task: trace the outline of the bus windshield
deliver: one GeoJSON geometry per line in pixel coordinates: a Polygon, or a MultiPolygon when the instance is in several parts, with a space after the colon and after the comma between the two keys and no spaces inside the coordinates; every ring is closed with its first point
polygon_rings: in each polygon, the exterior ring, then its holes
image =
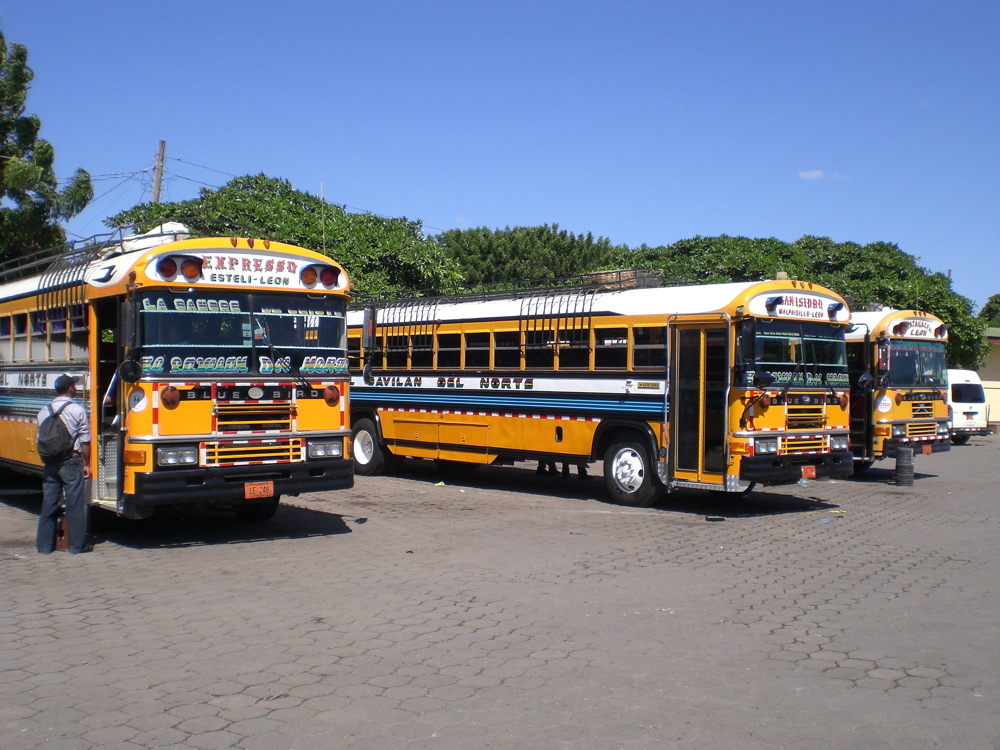
{"type": "Polygon", "coordinates": [[[741,332],[742,371],[746,374],[746,385],[753,385],[754,374],[766,372],[774,376],[773,386],[848,387],[848,375],[843,327],[819,323],[769,320],[746,321],[741,332]]]}
{"type": "Polygon", "coordinates": [[[143,293],[138,299],[141,361],[144,372],[164,374],[275,374],[298,375],[343,373],[347,371],[345,301],[334,297],[240,292],[194,292],[182,294],[160,291],[143,293]]]}
{"type": "Polygon", "coordinates": [[[892,340],[889,345],[889,358],[888,373],[890,386],[923,386],[944,387],[947,382],[947,370],[945,344],[939,341],[914,341],[892,340]]]}

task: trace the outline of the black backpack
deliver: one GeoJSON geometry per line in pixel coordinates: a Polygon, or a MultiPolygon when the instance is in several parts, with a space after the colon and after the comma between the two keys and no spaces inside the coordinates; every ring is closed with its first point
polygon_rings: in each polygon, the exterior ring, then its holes
{"type": "Polygon", "coordinates": [[[61,462],[70,457],[73,451],[74,441],[60,415],[69,403],[62,405],[58,411],[53,411],[51,403],[48,407],[50,416],[41,422],[37,434],[37,446],[38,454],[45,464],[61,462]]]}

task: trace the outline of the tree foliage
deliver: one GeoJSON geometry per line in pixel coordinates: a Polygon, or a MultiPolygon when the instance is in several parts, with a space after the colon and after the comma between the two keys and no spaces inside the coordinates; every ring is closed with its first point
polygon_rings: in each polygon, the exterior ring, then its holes
{"type": "Polygon", "coordinates": [[[988,327],[1000,327],[1000,293],[990,297],[979,312],[977,317],[988,327]]]}
{"type": "Polygon", "coordinates": [[[121,227],[137,223],[144,230],[165,220],[175,219],[202,233],[262,237],[297,245],[329,255],[345,267],[359,294],[384,298],[424,293],[437,293],[455,288],[460,278],[453,263],[434,244],[423,237],[421,223],[404,218],[384,218],[369,213],[355,214],[313,195],[294,189],[288,181],[262,175],[237,177],[217,190],[203,188],[196,199],[172,203],[142,204],[107,219],[109,226],[121,227]]]}
{"type": "Polygon", "coordinates": [[[492,230],[483,227],[463,230],[451,230],[431,238],[459,266],[466,288],[490,287],[494,288],[542,285],[592,271],[602,270],[629,250],[626,246],[615,247],[605,238],[594,238],[590,233],[577,236],[552,224],[533,227],[520,227],[492,230]]]}
{"type": "Polygon", "coordinates": [[[55,158],[54,148],[48,141],[38,138],[42,123],[36,115],[25,115],[28,90],[34,75],[27,63],[28,54],[25,46],[15,43],[8,44],[0,31],[0,188],[2,195],[0,206],[0,259],[4,260],[27,256],[65,242],[65,232],[58,221],[77,215],[93,197],[91,178],[85,170],[78,169],[68,185],[59,191],[53,167],[55,158]]]}
{"type": "Polygon", "coordinates": [[[914,258],[890,243],[878,242],[863,245],[807,235],[790,244],[774,238],[758,239],[728,236],[687,238],[667,246],[630,248],[601,239],[594,241],[591,235],[576,236],[549,225],[492,231],[487,229],[453,230],[433,238],[452,255],[469,284],[526,285],[545,278],[570,276],[600,270],[633,268],[656,269],[667,286],[772,279],[782,270],[791,278],[810,281],[826,286],[848,298],[854,310],[878,306],[922,310],[938,316],[949,325],[949,362],[964,367],[979,367],[989,348],[984,335],[984,321],[972,315],[972,302],[952,291],[949,278],[920,267],[914,258]]]}

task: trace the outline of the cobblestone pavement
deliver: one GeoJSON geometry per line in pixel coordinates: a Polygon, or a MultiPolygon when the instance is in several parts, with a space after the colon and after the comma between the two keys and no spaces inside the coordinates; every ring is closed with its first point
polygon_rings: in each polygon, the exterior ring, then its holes
{"type": "Polygon", "coordinates": [[[998,492],[990,467],[1000,458],[1000,438],[976,439],[945,454],[917,457],[915,486],[896,487],[889,464],[854,480],[756,491],[744,500],[722,500],[706,493],[674,494],[656,509],[619,508],[604,501],[602,482],[536,476],[531,465],[446,475],[429,462],[409,462],[403,477],[359,478],[354,490],[291,499],[268,524],[247,524],[225,514],[171,513],[140,523],[99,516],[94,554],[36,556],[32,542],[40,500],[35,485],[6,475],[0,493],[0,744],[4,750],[83,748],[601,748],[1000,748],[998,492]]]}

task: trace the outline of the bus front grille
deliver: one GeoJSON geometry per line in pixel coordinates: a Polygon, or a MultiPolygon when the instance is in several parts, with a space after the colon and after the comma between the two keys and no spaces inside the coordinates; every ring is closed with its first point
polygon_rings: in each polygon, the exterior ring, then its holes
{"type": "Polygon", "coordinates": [[[934,416],[933,409],[933,404],[930,402],[912,402],[912,414],[913,418],[931,418],[934,416]]]}
{"type": "Polygon", "coordinates": [[[824,436],[789,436],[782,439],[782,452],[785,454],[811,454],[824,452],[826,444],[824,436]]]}
{"type": "Polygon", "coordinates": [[[303,460],[303,439],[227,441],[205,443],[201,444],[205,466],[222,466],[249,465],[265,463],[285,463],[303,460]]]}
{"type": "Polygon", "coordinates": [[[276,432],[282,431],[287,432],[291,430],[292,424],[291,407],[287,404],[255,404],[253,405],[219,405],[216,412],[217,418],[217,430],[221,433],[276,432]]]}
{"type": "Polygon", "coordinates": [[[786,418],[788,429],[822,429],[824,425],[824,411],[822,405],[813,405],[805,406],[801,405],[789,404],[786,418]]]}
{"type": "Polygon", "coordinates": [[[937,436],[937,423],[931,422],[925,422],[923,423],[912,423],[907,425],[907,436],[910,437],[937,436]]]}

